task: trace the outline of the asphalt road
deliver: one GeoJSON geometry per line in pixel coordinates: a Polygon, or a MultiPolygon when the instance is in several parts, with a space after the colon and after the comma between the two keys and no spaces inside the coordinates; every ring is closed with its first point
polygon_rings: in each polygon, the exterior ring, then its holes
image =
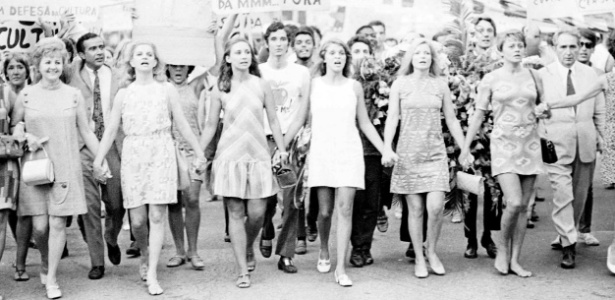
{"type": "MultiPolygon", "coordinates": [[[[611,275],[605,265],[607,248],[613,238],[614,204],[615,190],[605,190],[597,179],[595,183],[595,195],[593,232],[601,242],[601,246],[591,247],[581,245],[577,247],[577,268],[565,271],[559,267],[560,253],[550,249],[549,244],[556,234],[550,218],[551,205],[550,198],[538,204],[537,209],[540,219],[535,229],[528,229],[523,250],[522,264],[534,273],[534,277],[523,279],[512,275],[504,276],[497,274],[492,261],[481,247],[478,259],[466,259],[462,256],[466,246],[462,224],[454,224],[447,220],[443,226],[438,252],[448,273],[444,276],[431,275],[426,280],[413,277],[413,265],[403,256],[407,245],[399,242],[399,221],[389,212],[390,227],[386,233],[375,232],[372,253],[376,261],[373,265],[362,268],[348,267],[348,274],[354,282],[354,287],[342,288],[334,282],[333,273],[319,274],[316,269],[319,240],[308,244],[308,254],[294,258],[299,270],[298,274],[285,274],[277,270],[277,257],[263,258],[257,250],[257,269],[252,275],[252,288],[240,289],[234,286],[237,273],[230,244],[224,242],[224,219],[221,201],[202,202],[202,222],[200,230],[200,254],[207,266],[204,271],[194,271],[186,265],[171,270],[164,265],[175,252],[168,229],[159,268],[159,280],[165,292],[156,299],[311,299],[525,299],[615,299],[615,276],[611,275]]],[[[87,279],[90,263],[86,248],[75,222],[68,232],[70,256],[60,262],[59,283],[66,299],[150,299],[145,284],[138,278],[138,260],[123,256],[120,266],[113,266],[107,261],[105,278],[95,281],[87,279]]],[[[32,279],[26,282],[12,281],[13,271],[10,266],[15,256],[15,242],[9,234],[6,249],[0,267],[0,294],[6,299],[45,299],[45,290],[39,280],[40,257],[37,250],[30,250],[27,269],[32,279]]],[[[120,244],[123,252],[129,244],[129,233],[123,230],[120,237],[120,244]]],[[[335,245],[335,230],[332,230],[331,245],[335,245]]],[[[277,213],[275,222],[281,222],[277,213]]],[[[336,249],[331,246],[333,258],[336,249]]],[[[539,182],[545,188],[545,182],[539,182]]]]}

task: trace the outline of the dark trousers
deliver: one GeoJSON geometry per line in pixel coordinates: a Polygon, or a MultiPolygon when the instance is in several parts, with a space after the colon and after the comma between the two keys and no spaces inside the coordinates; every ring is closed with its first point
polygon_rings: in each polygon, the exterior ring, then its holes
{"type": "Polygon", "coordinates": [[[300,240],[306,240],[307,233],[306,230],[306,215],[305,204],[306,203],[302,202],[299,205],[298,215],[297,232],[297,239],[300,240]]]}
{"type": "Polygon", "coordinates": [[[307,227],[308,229],[313,231],[317,229],[317,223],[319,212],[319,204],[317,195],[316,188],[311,188],[310,193],[310,199],[308,208],[306,213],[306,217],[307,227]]]}
{"type": "MultiPolygon", "coordinates": [[[[402,215],[400,229],[400,241],[412,243],[411,237],[409,231],[408,223],[408,219],[409,209],[406,201],[404,195],[400,195],[400,200],[402,207],[402,215]]],[[[423,217],[423,242],[425,242],[427,237],[427,227],[428,219],[427,210],[425,206],[423,217]]]]}
{"type": "Polygon", "coordinates": [[[588,194],[581,217],[579,224],[579,232],[582,233],[590,233],[591,231],[592,216],[593,204],[593,184],[590,184],[589,191],[588,189],[588,194]]]}
{"type": "Polygon", "coordinates": [[[354,199],[352,220],[351,243],[353,248],[367,250],[371,249],[373,235],[377,222],[377,218],[380,207],[380,201],[381,187],[383,183],[383,172],[380,156],[364,156],[365,168],[365,189],[356,191],[354,199]]]}
{"type": "MultiPolygon", "coordinates": [[[[500,203],[494,203],[490,188],[485,183],[484,190],[483,223],[483,235],[490,236],[490,230],[500,230],[500,225],[502,210],[502,195],[499,196],[497,200],[500,203]]],[[[468,194],[469,206],[465,215],[464,224],[465,222],[464,230],[465,236],[468,240],[468,242],[474,245],[477,241],[477,231],[476,227],[478,204],[478,195],[468,194]]]]}

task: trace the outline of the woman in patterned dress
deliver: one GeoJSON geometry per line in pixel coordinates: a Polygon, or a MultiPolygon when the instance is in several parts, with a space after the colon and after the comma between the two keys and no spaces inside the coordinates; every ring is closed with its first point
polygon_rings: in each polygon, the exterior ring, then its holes
{"type": "MultiPolygon", "coordinates": [[[[272,163],[264,129],[263,109],[265,110],[278,149],[284,149],[284,141],[275,111],[275,105],[270,85],[261,78],[253,51],[248,41],[242,38],[234,38],[229,41],[225,47],[218,83],[212,91],[209,115],[201,139],[201,145],[206,148],[216,133],[220,112],[224,111],[224,125],[213,163],[212,182],[214,194],[223,197],[229,212],[229,232],[236,261],[240,272],[236,284],[240,288],[246,288],[251,285],[249,272],[254,270],[256,265],[254,255],[253,244],[262,226],[268,197],[277,194],[279,188],[272,174],[272,163]]],[[[285,150],[281,150],[274,159],[285,160],[288,156],[285,150]]]]}
{"type": "Polygon", "coordinates": [[[466,139],[460,158],[462,164],[469,165],[470,144],[482,123],[486,111],[493,110],[494,126],[491,135],[491,161],[492,175],[497,177],[505,197],[506,205],[501,222],[501,232],[495,264],[496,269],[503,274],[513,273],[521,277],[530,277],[532,273],[524,269],[519,262],[520,253],[526,229],[528,205],[537,175],[544,172],[540,142],[537,130],[537,118],[534,111],[537,93],[541,88],[542,82],[537,74],[533,75],[532,71],[521,66],[525,48],[525,39],[520,31],[510,31],[499,35],[496,48],[502,53],[504,63],[503,67],[485,75],[478,88],[477,108],[471,120],[466,139]]]}
{"type": "MultiPolygon", "coordinates": [[[[102,163],[115,138],[121,123],[126,136],[123,145],[121,175],[124,207],[129,210],[131,221],[131,228],[136,238],[142,253],[140,271],[141,279],[147,281],[148,291],[152,296],[164,293],[158,282],[156,269],[164,239],[164,220],[168,204],[177,203],[178,174],[176,153],[171,131],[173,121],[181,134],[193,149],[201,149],[198,141],[182,111],[177,92],[170,84],[157,81],[155,77],[165,67],[159,60],[155,46],[149,43],[135,43],[130,50],[126,64],[129,85],[119,91],[114,101],[110,120],[107,124],[100,145],[100,150],[97,154],[93,164],[96,172],[103,173],[102,163]],[[148,236],[147,221],[149,221],[149,241],[148,236]]],[[[205,161],[204,152],[199,150],[194,153],[196,157],[195,166],[205,161]]]]}
{"type": "Polygon", "coordinates": [[[383,160],[388,160],[392,154],[392,143],[398,123],[401,117],[401,130],[397,147],[399,160],[394,166],[391,182],[391,192],[404,195],[409,209],[408,222],[411,236],[416,257],[415,276],[425,278],[428,274],[425,258],[423,254],[423,236],[423,213],[426,206],[428,215],[427,232],[427,257],[434,274],[445,275],[445,270],[435,251],[442,223],[445,192],[450,191],[449,181],[448,162],[441,126],[440,111],[443,111],[448,127],[458,145],[462,145],[464,141],[463,133],[456,118],[446,81],[439,76],[436,51],[431,42],[421,38],[415,40],[404,58],[398,79],[392,85],[390,94],[388,115],[385,128],[385,149],[383,160]]]}

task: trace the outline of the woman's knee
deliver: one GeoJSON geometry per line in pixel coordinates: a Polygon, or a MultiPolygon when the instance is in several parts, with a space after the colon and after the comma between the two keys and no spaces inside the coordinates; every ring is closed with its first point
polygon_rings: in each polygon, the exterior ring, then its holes
{"type": "Polygon", "coordinates": [[[508,210],[515,214],[518,213],[523,213],[527,212],[528,206],[528,205],[523,203],[520,198],[516,198],[518,199],[507,199],[506,206],[506,210],[508,210]]]}
{"type": "Polygon", "coordinates": [[[160,224],[164,222],[163,217],[164,219],[166,208],[154,208],[150,207],[149,216],[149,222],[153,224],[160,224]]]}

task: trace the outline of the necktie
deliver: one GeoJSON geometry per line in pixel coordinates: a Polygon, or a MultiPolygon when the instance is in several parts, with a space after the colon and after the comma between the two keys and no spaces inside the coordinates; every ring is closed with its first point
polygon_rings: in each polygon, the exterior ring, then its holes
{"type": "Polygon", "coordinates": [[[575,91],[571,76],[572,74],[572,70],[569,70],[567,78],[567,95],[574,95],[575,93],[575,91]]]}
{"type": "Polygon", "coordinates": [[[94,70],[95,79],[94,83],[93,96],[93,114],[92,118],[95,123],[95,127],[94,132],[97,138],[101,141],[104,130],[104,122],[102,106],[101,101],[101,95],[99,78],[97,70],[94,70]]]}

